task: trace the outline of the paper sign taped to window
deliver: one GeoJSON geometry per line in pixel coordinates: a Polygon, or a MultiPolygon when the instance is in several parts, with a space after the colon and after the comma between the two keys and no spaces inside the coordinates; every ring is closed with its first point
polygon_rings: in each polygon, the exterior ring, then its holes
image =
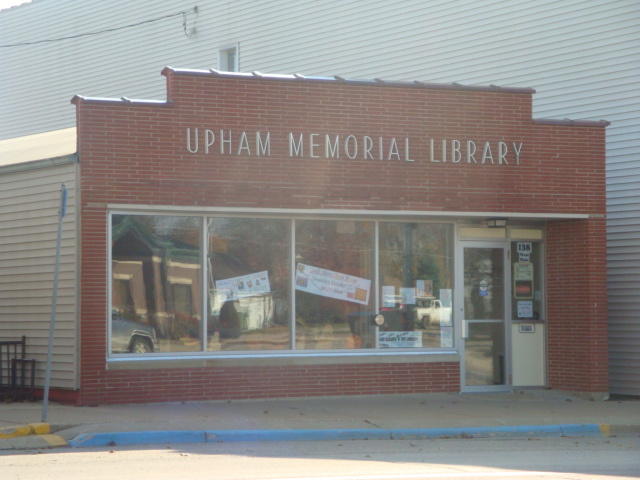
{"type": "Polygon", "coordinates": [[[389,332],[379,332],[378,339],[378,344],[380,348],[418,348],[422,347],[422,331],[391,331],[389,332]]]}
{"type": "Polygon", "coordinates": [[[264,271],[247,275],[219,280],[215,282],[216,288],[219,293],[221,301],[232,300],[237,300],[241,298],[268,293],[270,292],[270,285],[267,271],[264,271]]]}
{"type": "Polygon", "coordinates": [[[365,305],[369,304],[369,298],[371,281],[370,280],[299,263],[296,268],[295,289],[318,295],[337,299],[365,305]]]}

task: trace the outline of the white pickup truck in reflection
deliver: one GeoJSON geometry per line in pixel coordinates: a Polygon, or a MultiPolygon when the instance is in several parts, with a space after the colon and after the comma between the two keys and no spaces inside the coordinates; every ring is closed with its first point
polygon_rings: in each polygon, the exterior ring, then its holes
{"type": "Polygon", "coordinates": [[[424,328],[432,325],[439,326],[451,326],[451,307],[443,307],[441,301],[433,297],[418,297],[416,300],[416,314],[418,323],[424,328]]]}

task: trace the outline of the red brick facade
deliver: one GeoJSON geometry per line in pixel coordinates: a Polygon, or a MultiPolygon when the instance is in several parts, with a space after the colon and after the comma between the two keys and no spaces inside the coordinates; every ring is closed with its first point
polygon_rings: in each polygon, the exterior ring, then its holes
{"type": "Polygon", "coordinates": [[[531,91],[363,84],[355,82],[274,79],[167,71],[168,102],[159,104],[77,98],[81,251],[80,294],[80,404],[323,395],[460,391],[459,363],[406,363],[260,367],[221,366],[214,368],[150,368],[116,371],[106,369],[108,260],[107,204],[165,206],[409,211],[494,212],[533,214],[591,214],[590,220],[554,220],[547,223],[547,258],[548,366],[549,386],[581,391],[603,392],[608,390],[606,321],[604,127],[594,124],[567,125],[533,122],[531,91]],[[358,158],[347,159],[344,148],[341,158],[324,158],[324,135],[354,136],[352,146],[359,142],[358,158]],[[232,132],[228,153],[220,154],[218,140],[207,155],[204,151],[204,130],[232,132]],[[304,134],[306,151],[302,157],[289,155],[288,133],[304,134]],[[256,155],[254,133],[271,134],[270,155],[256,155]],[[190,154],[186,145],[187,129],[199,129],[199,152],[190,154]],[[466,161],[466,140],[477,146],[473,164],[466,161]],[[363,158],[364,136],[372,137],[371,158],[363,158]],[[494,163],[480,164],[488,141],[494,163]],[[504,163],[499,165],[499,148],[508,148],[504,163]],[[442,163],[442,139],[447,144],[447,161],[442,163]],[[392,137],[398,141],[390,160],[388,154],[392,137]],[[378,137],[383,137],[383,158],[379,160],[378,137]],[[247,133],[249,149],[241,141],[242,131],[247,133]],[[517,159],[514,144],[523,144],[517,159]],[[410,152],[406,152],[405,137],[410,139],[410,152]],[[317,139],[313,157],[308,150],[317,139]]]}
{"type": "Polygon", "coordinates": [[[547,274],[548,330],[548,358],[549,386],[576,391],[608,392],[608,358],[605,231],[604,217],[585,221],[551,222],[547,228],[547,274]]]}

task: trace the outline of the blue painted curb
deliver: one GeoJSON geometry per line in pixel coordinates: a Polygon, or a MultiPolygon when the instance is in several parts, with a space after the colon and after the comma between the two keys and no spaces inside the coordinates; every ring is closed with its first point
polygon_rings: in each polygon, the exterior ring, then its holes
{"type": "Polygon", "coordinates": [[[168,444],[265,441],[312,441],[335,440],[390,440],[468,438],[514,438],[580,436],[604,436],[600,424],[564,424],[558,425],[479,427],[443,428],[421,429],[331,429],[301,430],[297,429],[281,430],[238,430],[184,431],[153,431],[81,434],[68,442],[71,447],[98,447],[111,446],[168,444]]]}
{"type": "Polygon", "coordinates": [[[333,440],[388,440],[392,438],[389,430],[381,429],[355,429],[343,430],[329,429],[303,430],[294,429],[290,430],[241,430],[219,431],[208,431],[206,432],[208,442],[231,442],[254,441],[310,441],[333,440]]]}
{"type": "Polygon", "coordinates": [[[68,442],[71,447],[95,447],[133,445],[148,445],[168,443],[173,444],[198,443],[206,443],[206,436],[203,431],[144,431],[142,432],[128,432],[100,433],[80,434],[68,442]]]}
{"type": "Polygon", "coordinates": [[[475,427],[453,428],[415,429],[400,429],[391,431],[394,439],[435,439],[458,438],[516,438],[541,437],[586,436],[603,436],[599,424],[564,424],[562,425],[505,426],[499,427],[475,427]]]}

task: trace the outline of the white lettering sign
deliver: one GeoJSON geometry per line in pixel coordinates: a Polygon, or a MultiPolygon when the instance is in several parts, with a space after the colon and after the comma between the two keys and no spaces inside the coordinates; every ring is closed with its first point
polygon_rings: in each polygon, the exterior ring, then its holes
{"type": "Polygon", "coordinates": [[[458,139],[429,139],[424,147],[428,154],[423,158],[413,158],[411,153],[412,143],[409,137],[402,138],[364,135],[345,135],[291,132],[284,138],[278,139],[269,132],[256,132],[236,131],[220,129],[187,128],[185,146],[188,153],[210,155],[217,152],[221,155],[270,156],[272,142],[284,143],[288,149],[288,157],[356,160],[356,159],[399,162],[448,163],[464,165],[520,165],[523,143],[519,142],[462,140],[458,139]]]}

